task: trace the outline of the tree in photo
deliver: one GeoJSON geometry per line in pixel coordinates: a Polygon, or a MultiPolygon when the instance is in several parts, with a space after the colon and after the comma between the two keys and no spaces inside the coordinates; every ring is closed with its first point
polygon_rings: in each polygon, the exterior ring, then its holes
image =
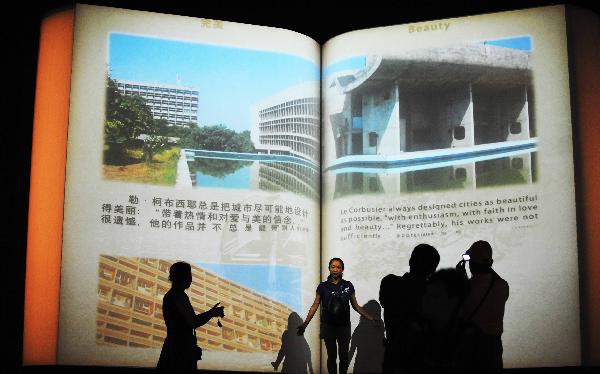
{"type": "Polygon", "coordinates": [[[182,148],[186,148],[217,151],[240,152],[254,153],[255,149],[250,137],[250,131],[244,131],[239,134],[222,124],[210,126],[191,126],[181,134],[181,140],[180,144],[182,148]]]}
{"type": "Polygon", "coordinates": [[[105,130],[105,143],[108,148],[105,154],[105,163],[120,165],[129,163],[130,159],[126,150],[141,148],[143,152],[143,157],[146,162],[151,162],[155,154],[168,148],[167,139],[164,135],[168,130],[168,122],[164,119],[154,119],[151,111],[144,98],[138,95],[123,95],[118,91],[116,82],[109,76],[107,80],[107,100],[105,130]]]}
{"type": "Polygon", "coordinates": [[[167,145],[166,137],[154,135],[148,135],[144,137],[142,147],[145,162],[149,163],[152,162],[154,155],[159,152],[168,148],[168,143],[167,145]]]}

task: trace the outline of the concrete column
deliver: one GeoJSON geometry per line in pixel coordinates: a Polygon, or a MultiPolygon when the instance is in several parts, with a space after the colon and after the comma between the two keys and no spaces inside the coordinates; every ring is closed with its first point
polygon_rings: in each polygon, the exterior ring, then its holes
{"type": "Polygon", "coordinates": [[[408,188],[408,173],[404,172],[399,174],[399,178],[398,193],[407,192],[408,188]]]}
{"type": "Polygon", "coordinates": [[[532,183],[531,157],[531,153],[525,153],[523,154],[509,157],[510,161],[510,167],[515,170],[519,172],[528,185],[532,183]]]}
{"type": "Polygon", "coordinates": [[[391,87],[384,87],[374,95],[365,100],[362,112],[363,136],[363,150],[362,154],[369,155],[394,155],[398,153],[400,148],[399,139],[399,114],[398,101],[396,98],[396,86],[391,87]]]}
{"type": "Polygon", "coordinates": [[[476,188],[476,180],[475,163],[473,162],[469,162],[471,163],[458,165],[453,166],[453,176],[457,181],[462,182],[465,189],[470,190],[476,188]]]}
{"type": "Polygon", "coordinates": [[[401,180],[400,173],[379,173],[379,180],[381,184],[384,194],[398,194],[401,192],[401,188],[400,184],[401,180]]]}
{"type": "Polygon", "coordinates": [[[520,93],[519,91],[519,96],[515,103],[515,109],[514,121],[507,124],[508,128],[508,132],[507,141],[516,140],[525,140],[530,138],[529,123],[529,113],[527,91],[527,86],[523,86],[520,93]],[[515,130],[520,130],[520,132],[516,132],[515,130]],[[517,125],[518,122],[521,125],[517,125]]]}
{"type": "Polygon", "coordinates": [[[465,91],[465,96],[463,100],[457,100],[453,105],[455,108],[451,111],[458,114],[458,117],[451,115],[448,119],[450,121],[450,127],[452,135],[451,147],[467,147],[475,145],[475,128],[474,121],[472,85],[468,84],[465,91]],[[464,136],[461,140],[459,137],[462,133],[464,128],[464,136]],[[463,129],[456,128],[458,126],[462,127],[463,129]]]}
{"type": "Polygon", "coordinates": [[[406,113],[403,112],[401,102],[400,93],[401,95],[399,84],[395,84],[395,99],[398,110],[399,126],[399,152],[406,152],[406,140],[407,136],[406,121],[406,113]]]}
{"type": "Polygon", "coordinates": [[[345,124],[345,126],[347,130],[347,138],[346,142],[347,146],[345,150],[346,151],[345,155],[349,155],[353,154],[352,133],[352,131],[351,114],[349,114],[350,119],[346,119],[345,124]]]}

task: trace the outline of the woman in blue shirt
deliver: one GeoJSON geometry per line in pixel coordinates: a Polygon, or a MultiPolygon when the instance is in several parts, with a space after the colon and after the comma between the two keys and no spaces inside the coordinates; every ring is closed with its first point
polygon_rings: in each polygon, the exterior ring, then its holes
{"type": "Polygon", "coordinates": [[[320,338],[324,340],[327,352],[327,367],[330,374],[338,373],[336,362],[339,351],[339,374],[346,374],[349,363],[348,356],[349,344],[351,336],[350,313],[350,306],[362,316],[371,321],[379,321],[367,313],[356,300],[354,287],[350,281],[342,279],[344,264],[340,258],[332,258],[329,262],[328,268],[330,273],[326,281],[320,283],[316,290],[316,295],[307,317],[303,324],[298,327],[298,334],[302,335],[321,303],[320,332],[320,338]]]}

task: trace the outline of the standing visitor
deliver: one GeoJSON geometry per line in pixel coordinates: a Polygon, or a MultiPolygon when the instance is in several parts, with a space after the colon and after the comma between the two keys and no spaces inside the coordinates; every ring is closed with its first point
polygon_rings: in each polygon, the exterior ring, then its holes
{"type": "Polygon", "coordinates": [[[461,347],[461,357],[459,361],[459,366],[482,373],[500,373],[503,367],[502,359],[503,349],[501,338],[503,331],[503,320],[506,302],[509,295],[509,284],[493,270],[492,248],[488,242],[480,240],[473,243],[463,257],[464,259],[456,265],[466,278],[465,263],[469,262],[469,269],[472,275],[468,282],[469,287],[466,297],[459,314],[464,326],[461,347]]]}
{"type": "Polygon", "coordinates": [[[333,258],[329,261],[328,268],[330,273],[326,281],[321,282],[316,289],[316,296],[304,323],[298,327],[298,334],[302,335],[321,304],[320,331],[320,338],[324,341],[327,352],[327,369],[330,374],[338,373],[338,368],[336,363],[339,354],[339,373],[343,374],[347,373],[349,362],[348,354],[351,335],[350,314],[350,306],[362,316],[370,321],[379,321],[367,313],[357,302],[353,284],[349,281],[342,278],[344,267],[343,261],[339,258],[333,258]]]}
{"type": "Polygon", "coordinates": [[[435,271],[440,261],[440,256],[438,252],[433,246],[423,243],[414,247],[409,260],[409,271],[401,276],[390,274],[382,279],[379,292],[379,301],[384,310],[385,334],[385,349],[383,367],[383,373],[392,373],[405,372],[421,368],[423,364],[423,335],[421,329],[421,324],[423,316],[422,309],[422,299],[426,289],[427,280],[435,271]]]}
{"type": "Polygon", "coordinates": [[[196,314],[185,291],[192,284],[192,274],[190,264],[183,262],[176,262],[169,268],[169,279],[172,283],[171,288],[165,295],[163,299],[163,315],[167,330],[167,334],[162,348],[157,366],[157,371],[163,373],[195,373],[197,369],[197,360],[201,360],[202,350],[197,345],[195,329],[205,324],[213,317],[224,317],[224,307],[219,307],[219,302],[208,311],[200,314],[196,314]]]}

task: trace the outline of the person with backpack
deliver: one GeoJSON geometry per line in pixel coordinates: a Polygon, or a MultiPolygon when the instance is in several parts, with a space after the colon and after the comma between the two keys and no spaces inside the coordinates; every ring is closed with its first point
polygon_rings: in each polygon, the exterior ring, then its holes
{"type": "Polygon", "coordinates": [[[320,331],[320,338],[324,340],[327,353],[327,369],[330,374],[338,373],[337,358],[339,353],[339,374],[346,374],[349,364],[349,344],[351,337],[350,312],[350,306],[362,316],[370,321],[380,322],[379,320],[369,315],[357,302],[353,284],[349,281],[342,278],[344,267],[343,261],[339,258],[333,258],[329,261],[328,268],[330,273],[326,281],[321,282],[316,289],[316,296],[305,321],[298,328],[297,335],[302,335],[321,304],[320,331]]]}

